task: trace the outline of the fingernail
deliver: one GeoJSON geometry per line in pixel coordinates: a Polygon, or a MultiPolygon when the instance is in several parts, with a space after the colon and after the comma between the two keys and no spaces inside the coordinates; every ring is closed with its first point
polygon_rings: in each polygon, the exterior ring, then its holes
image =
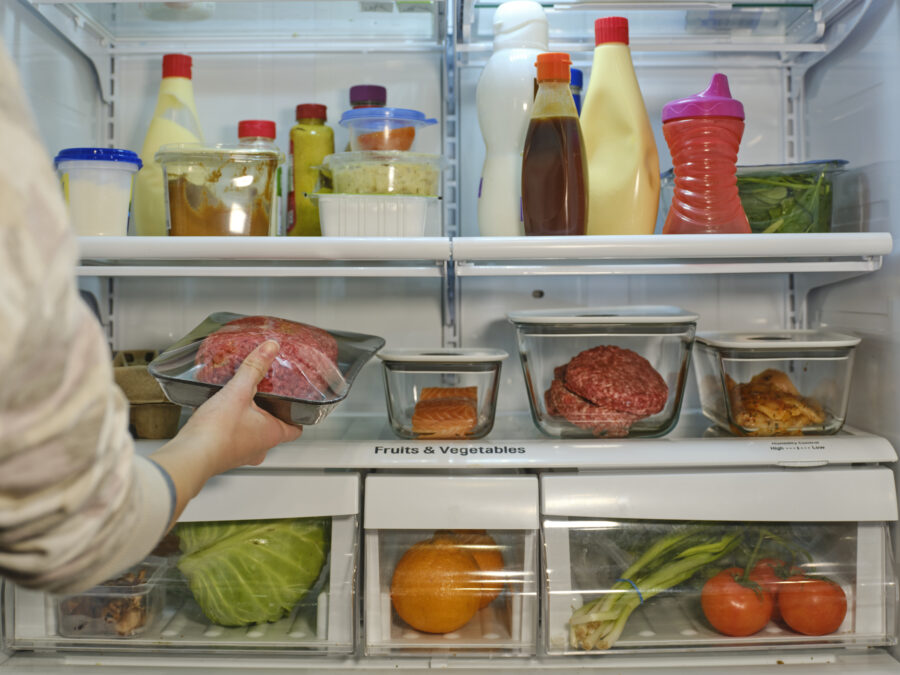
{"type": "Polygon", "coordinates": [[[265,357],[273,357],[279,353],[280,349],[280,344],[273,340],[268,340],[262,344],[261,354],[265,357]]]}

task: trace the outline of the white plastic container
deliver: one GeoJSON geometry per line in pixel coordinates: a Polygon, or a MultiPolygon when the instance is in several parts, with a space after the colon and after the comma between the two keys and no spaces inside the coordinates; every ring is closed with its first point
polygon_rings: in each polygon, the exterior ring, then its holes
{"type": "Polygon", "coordinates": [[[396,195],[323,194],[313,195],[318,201],[322,232],[322,236],[343,237],[413,237],[436,236],[440,234],[439,209],[439,199],[435,197],[396,195]]]}
{"type": "Polygon", "coordinates": [[[79,236],[126,236],[129,210],[134,174],[141,168],[142,162],[136,153],[126,150],[103,148],[70,148],[61,151],[55,158],[55,166],[59,174],[73,229],[79,236]]]}
{"type": "Polygon", "coordinates": [[[531,115],[534,97],[535,59],[539,53],[548,51],[548,23],[541,4],[529,0],[513,0],[502,3],[496,10],[493,21],[494,37],[493,52],[478,82],[476,93],[476,102],[479,124],[486,148],[486,153],[478,193],[478,221],[481,236],[524,236],[521,211],[521,179],[523,146],[531,115]]]}

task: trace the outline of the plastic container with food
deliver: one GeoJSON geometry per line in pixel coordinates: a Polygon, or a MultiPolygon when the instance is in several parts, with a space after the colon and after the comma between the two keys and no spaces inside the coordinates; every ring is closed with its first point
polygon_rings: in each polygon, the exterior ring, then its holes
{"type": "Polygon", "coordinates": [[[525,311],[508,313],[508,319],[516,326],[518,346],[533,419],[539,429],[550,436],[570,438],[611,438],[660,436],[670,431],[678,421],[698,316],[675,307],[663,306],[633,306],[627,307],[565,309],[553,311],[525,311]]]}
{"type": "Polygon", "coordinates": [[[437,119],[429,119],[420,111],[408,109],[387,107],[369,107],[349,110],[343,113],[339,124],[350,131],[350,150],[355,151],[411,151],[414,147],[417,130],[437,123],[437,119]]]}
{"type": "Polygon", "coordinates": [[[78,236],[126,236],[128,220],[134,174],[141,168],[142,163],[137,154],[129,150],[87,147],[63,149],[55,158],[55,165],[60,178],[73,229],[78,236]]]}
{"type": "Polygon", "coordinates": [[[197,407],[219,390],[234,374],[244,359],[256,346],[269,339],[279,342],[281,349],[267,374],[260,383],[254,400],[259,406],[285,422],[302,425],[318,424],[348,395],[352,384],[362,367],[385,342],[381,337],[340,331],[327,331],[308,324],[267,316],[248,316],[218,311],[211,315],[180,341],[163,351],[147,368],[159,382],[166,395],[172,402],[191,407],[197,407]]]}
{"type": "Polygon", "coordinates": [[[220,145],[207,147],[199,144],[173,144],[164,146],[155,155],[163,170],[169,234],[173,236],[265,236],[269,234],[273,217],[277,186],[277,168],[285,157],[278,149],[243,145],[228,146],[220,145]]]}
{"type": "Polygon", "coordinates": [[[352,237],[409,237],[440,236],[439,198],[405,195],[364,195],[323,193],[311,195],[317,199],[323,236],[352,237]]]}
{"type": "MultiPolygon", "coordinates": [[[[847,163],[844,159],[795,163],[748,166],[737,166],[737,183],[739,195],[751,229],[755,233],[818,233],[831,231],[835,181],[847,163]]],[[[672,169],[662,174],[661,195],[663,218],[671,205],[674,188],[674,175],[672,169]]]]}
{"type": "Polygon", "coordinates": [[[786,330],[754,333],[710,333],[698,335],[696,342],[695,368],[703,414],[721,428],[738,435],[768,436],[815,434],[833,434],[840,430],[845,420],[850,388],[854,351],[861,339],[849,335],[815,330],[786,330]]]}
{"type": "Polygon", "coordinates": [[[356,152],[335,153],[326,157],[323,163],[324,170],[332,176],[334,193],[379,195],[390,194],[428,196],[439,196],[441,177],[444,162],[442,156],[398,151],[362,151],[356,152]]]}
{"type": "Polygon", "coordinates": [[[66,637],[115,637],[126,638],[139,636],[147,630],[162,612],[165,601],[165,587],[161,582],[165,562],[149,558],[118,577],[107,581],[80,594],[60,598],[57,602],[58,633],[66,637]]]}
{"type": "Polygon", "coordinates": [[[509,355],[504,351],[497,349],[464,349],[441,348],[437,349],[402,349],[385,351],[378,354],[383,363],[386,400],[390,423],[393,430],[399,437],[419,439],[471,439],[484,437],[493,427],[502,361],[509,355]]]}

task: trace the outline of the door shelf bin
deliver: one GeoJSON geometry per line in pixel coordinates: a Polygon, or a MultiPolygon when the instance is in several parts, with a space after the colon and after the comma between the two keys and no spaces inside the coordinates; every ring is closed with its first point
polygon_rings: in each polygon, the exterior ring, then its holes
{"type": "Polygon", "coordinates": [[[591,653],[664,652],[784,647],[880,646],[894,644],[894,618],[897,590],[887,525],[898,518],[893,477],[889,469],[869,468],[804,471],[783,470],[680,473],[547,474],[541,477],[543,543],[547,569],[543,615],[545,648],[549,655],[582,655],[591,653]],[[730,567],[757,569],[752,580],[767,584],[759,559],[782,560],[791,580],[770,577],[771,605],[761,600],[755,627],[733,628],[728,619],[752,619],[753,612],[716,611],[716,603],[731,596],[712,593],[716,583],[706,581],[730,567]],[[804,612],[809,596],[824,588],[839,598],[843,592],[847,609],[836,609],[830,628],[823,606],[804,612]],[[824,578],[836,582],[842,592],[836,592],[829,583],[813,583],[824,578]],[[661,553],[663,540],[673,545],[661,553]]]}
{"type": "Polygon", "coordinates": [[[110,604],[110,585],[101,585],[78,597],[61,599],[13,587],[14,602],[7,605],[7,636],[12,649],[110,650],[149,651],[170,648],[183,652],[294,652],[300,654],[349,654],[355,649],[355,591],[358,562],[359,474],[353,473],[294,472],[274,474],[233,472],[212,479],[187,508],[172,532],[143,564],[154,569],[148,594],[134,597],[146,604],[146,620],[138,629],[123,632],[124,623],[106,627],[101,620],[126,607],[110,604]],[[99,613],[100,621],[87,621],[90,615],[99,613]]]}
{"type": "Polygon", "coordinates": [[[536,654],[538,526],[538,484],[535,476],[436,476],[376,474],[366,478],[365,531],[365,650],[368,655],[414,655],[446,653],[473,655],[481,653],[527,656],[536,654]]]}

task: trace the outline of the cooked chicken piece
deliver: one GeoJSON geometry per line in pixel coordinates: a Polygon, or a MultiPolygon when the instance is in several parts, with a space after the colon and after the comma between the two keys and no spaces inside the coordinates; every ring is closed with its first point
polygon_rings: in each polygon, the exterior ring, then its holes
{"type": "Polygon", "coordinates": [[[737,428],[733,429],[736,433],[755,436],[799,435],[805,427],[820,424],[825,421],[825,412],[819,404],[813,399],[802,397],[786,373],[773,369],[769,369],[753,377],[748,383],[736,384],[729,377],[727,380],[733,420],[737,428]]]}

